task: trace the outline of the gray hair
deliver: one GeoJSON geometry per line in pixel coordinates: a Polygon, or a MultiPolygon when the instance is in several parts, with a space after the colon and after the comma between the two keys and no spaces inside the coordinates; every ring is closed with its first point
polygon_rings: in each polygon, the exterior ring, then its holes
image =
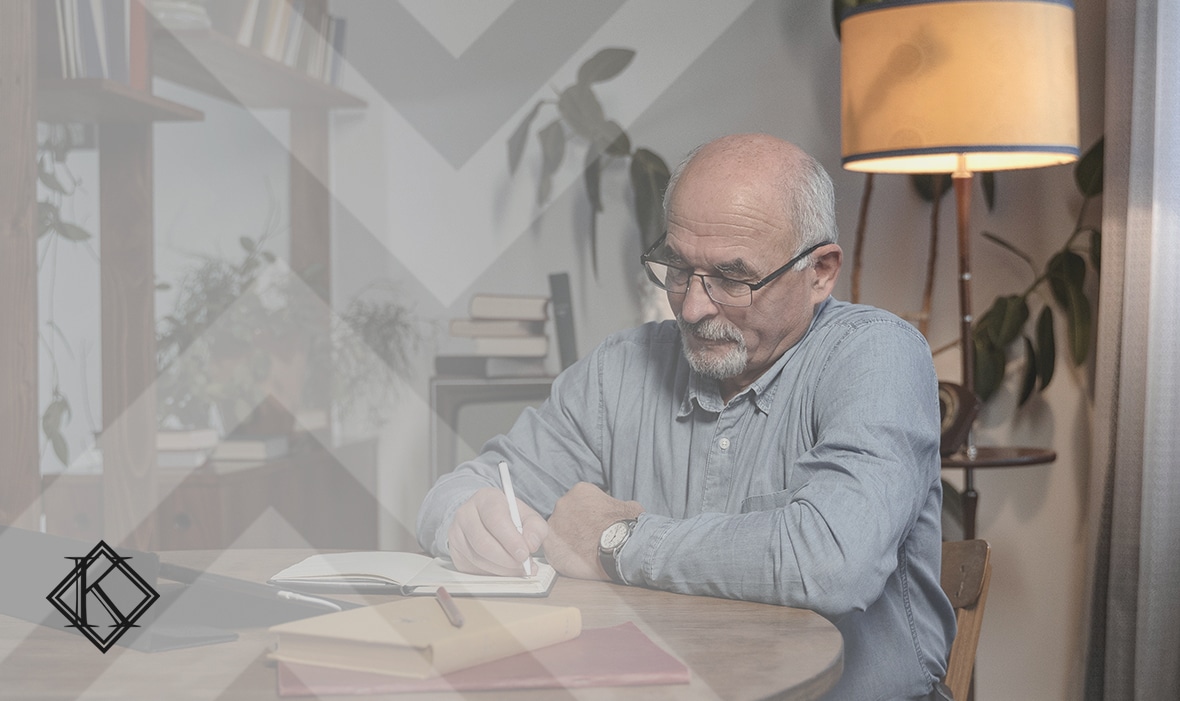
{"type": "MultiPolygon", "coordinates": [[[[796,254],[812,246],[826,242],[836,243],[838,235],[838,229],[835,222],[835,198],[833,182],[823,166],[810,155],[800,150],[797,171],[793,174],[786,168],[781,169],[778,175],[780,188],[788,195],[785,199],[787,220],[796,224],[797,243],[795,250],[796,254]]],[[[673,170],[664,194],[663,207],[665,222],[673,193],[679,180],[687,166],[707,143],[693,149],[673,170]]],[[[795,265],[794,270],[804,270],[814,263],[810,256],[795,265]]]]}

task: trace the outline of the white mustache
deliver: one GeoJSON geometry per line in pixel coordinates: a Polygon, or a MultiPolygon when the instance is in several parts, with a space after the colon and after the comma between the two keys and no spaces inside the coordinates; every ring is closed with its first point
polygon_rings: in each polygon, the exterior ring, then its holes
{"type": "Polygon", "coordinates": [[[691,334],[701,339],[715,341],[731,341],[743,344],[744,339],[739,330],[734,326],[717,319],[707,319],[693,323],[687,322],[680,318],[677,319],[682,334],[691,334]]]}

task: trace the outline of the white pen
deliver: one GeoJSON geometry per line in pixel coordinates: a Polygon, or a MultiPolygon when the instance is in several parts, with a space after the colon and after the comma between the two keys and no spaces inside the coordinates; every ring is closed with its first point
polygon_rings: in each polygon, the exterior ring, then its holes
{"type": "MultiPolygon", "coordinates": [[[[501,460],[498,464],[503,490],[505,494],[513,523],[518,533],[523,534],[523,528],[509,471],[507,461],[501,460]]],[[[527,557],[522,564],[524,571],[525,577],[531,576],[531,557],[527,557]]]]}
{"type": "Polygon", "coordinates": [[[308,596],[285,590],[280,590],[276,592],[279,598],[322,606],[334,611],[341,611],[342,609],[339,605],[331,601],[316,597],[308,596]]]}

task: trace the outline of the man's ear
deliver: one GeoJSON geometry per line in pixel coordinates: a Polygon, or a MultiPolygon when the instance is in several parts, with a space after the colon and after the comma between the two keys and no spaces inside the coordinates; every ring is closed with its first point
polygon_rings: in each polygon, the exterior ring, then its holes
{"type": "Polygon", "coordinates": [[[830,294],[837,280],[842,263],[842,250],[838,244],[830,244],[817,250],[813,257],[814,263],[813,268],[815,275],[812,281],[813,296],[817,302],[827,298],[830,294]]]}

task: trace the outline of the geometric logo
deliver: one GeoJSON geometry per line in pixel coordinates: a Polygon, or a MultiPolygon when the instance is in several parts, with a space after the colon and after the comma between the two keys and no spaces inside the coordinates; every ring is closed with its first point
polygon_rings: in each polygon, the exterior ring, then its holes
{"type": "Polygon", "coordinates": [[[127,562],[130,558],[120,556],[102,540],[98,545],[85,557],[66,557],[75,561],[74,568],[46,598],[70,621],[69,627],[76,627],[104,654],[121,637],[127,632],[160,596],[127,562]]]}

